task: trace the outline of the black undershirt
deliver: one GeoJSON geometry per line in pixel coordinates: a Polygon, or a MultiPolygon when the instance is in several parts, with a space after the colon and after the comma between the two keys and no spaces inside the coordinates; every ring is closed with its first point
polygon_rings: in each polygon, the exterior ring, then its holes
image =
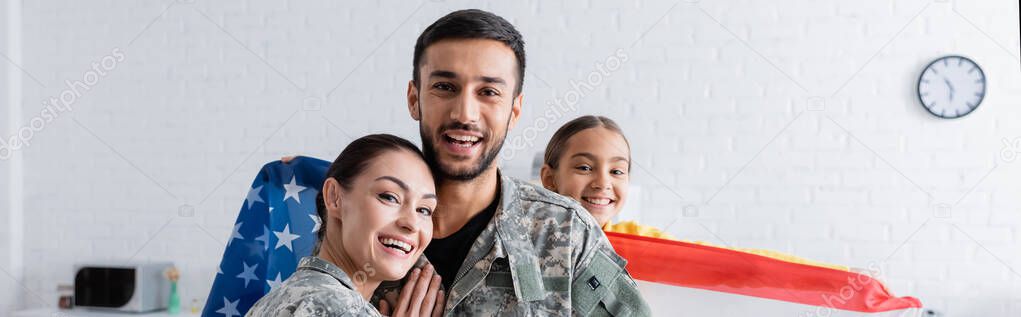
{"type": "Polygon", "coordinates": [[[473,217],[459,230],[444,238],[436,238],[431,241],[424,253],[442,279],[443,286],[449,291],[458,271],[465,260],[472,246],[482,232],[487,226],[495,214],[500,198],[499,185],[497,192],[489,206],[473,217]]]}

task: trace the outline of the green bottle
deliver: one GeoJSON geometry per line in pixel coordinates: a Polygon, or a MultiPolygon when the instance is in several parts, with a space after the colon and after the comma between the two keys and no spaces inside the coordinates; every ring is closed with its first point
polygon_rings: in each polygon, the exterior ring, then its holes
{"type": "Polygon", "coordinates": [[[168,305],[168,313],[176,315],[180,312],[180,299],[177,290],[177,281],[173,281],[171,284],[171,288],[169,300],[168,305]]]}

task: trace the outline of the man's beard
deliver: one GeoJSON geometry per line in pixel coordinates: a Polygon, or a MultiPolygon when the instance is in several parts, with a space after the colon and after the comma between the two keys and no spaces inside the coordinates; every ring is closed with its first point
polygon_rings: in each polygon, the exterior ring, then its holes
{"type": "MultiPolygon", "coordinates": [[[[439,161],[433,134],[425,129],[420,120],[420,134],[423,144],[422,148],[425,159],[433,174],[439,176],[443,180],[448,180],[464,182],[473,180],[489,168],[497,157],[505,140],[507,129],[502,137],[498,140],[492,148],[483,152],[481,157],[476,165],[466,170],[457,170],[449,169],[439,161]]],[[[491,139],[487,136],[482,139],[488,143],[491,139]]],[[[444,126],[441,131],[447,130],[444,126]]]]}

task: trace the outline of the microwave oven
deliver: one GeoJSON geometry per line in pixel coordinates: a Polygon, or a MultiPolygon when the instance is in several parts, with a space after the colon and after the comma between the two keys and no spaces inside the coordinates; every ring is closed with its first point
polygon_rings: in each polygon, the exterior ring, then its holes
{"type": "Polygon", "coordinates": [[[170,283],[165,275],[165,271],[174,265],[168,262],[161,263],[115,264],[103,264],[99,265],[85,264],[76,265],[76,272],[74,282],[74,306],[80,307],[128,312],[145,312],[166,309],[170,290],[170,283]]]}

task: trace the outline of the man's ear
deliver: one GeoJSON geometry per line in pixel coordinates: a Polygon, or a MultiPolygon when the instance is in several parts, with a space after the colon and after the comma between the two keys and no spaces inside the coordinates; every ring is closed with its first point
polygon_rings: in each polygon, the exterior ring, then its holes
{"type": "Polygon", "coordinates": [[[408,82],[407,98],[408,106],[409,113],[414,120],[419,121],[421,120],[421,112],[420,101],[418,97],[418,89],[413,79],[408,82]]]}
{"type": "Polygon", "coordinates": [[[323,186],[323,196],[324,204],[327,210],[327,218],[335,218],[340,220],[343,213],[341,197],[341,187],[338,181],[332,177],[328,177],[323,186]]]}
{"type": "Polygon", "coordinates": [[[548,165],[544,164],[540,171],[540,179],[542,184],[544,188],[548,189],[548,190],[556,192],[556,186],[554,180],[554,172],[552,168],[548,165]]]}
{"type": "Polygon", "coordinates": [[[509,129],[513,129],[518,121],[521,113],[523,100],[523,92],[516,97],[514,99],[512,103],[510,122],[508,128],[509,129]]]}

